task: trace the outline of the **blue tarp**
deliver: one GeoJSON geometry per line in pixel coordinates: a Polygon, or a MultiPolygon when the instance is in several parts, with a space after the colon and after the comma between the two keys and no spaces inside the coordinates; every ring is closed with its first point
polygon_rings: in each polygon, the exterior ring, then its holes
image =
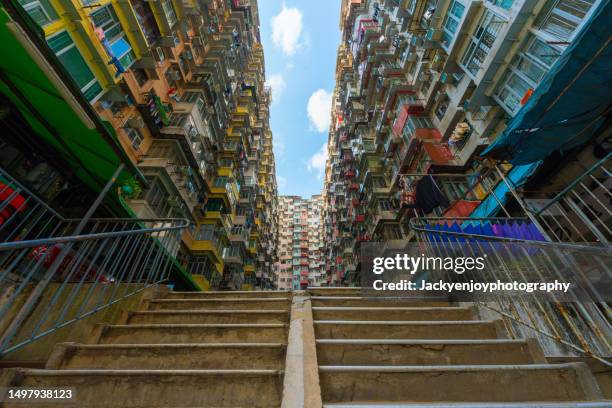
{"type": "Polygon", "coordinates": [[[612,95],[610,46],[608,42],[611,34],[612,6],[608,0],[603,0],[592,17],[544,78],[528,101],[509,123],[507,129],[481,154],[490,156],[496,159],[508,160],[513,164],[526,164],[541,160],[558,150],[567,150],[587,142],[605,119],[605,112],[609,107],[612,95]]]}
{"type": "MultiPolygon", "coordinates": [[[[481,202],[479,206],[474,210],[470,216],[472,218],[485,218],[495,216],[501,208],[498,201],[504,204],[508,201],[508,196],[510,192],[508,185],[502,181],[495,187],[494,191],[495,197],[490,193],[485,200],[481,202]]],[[[508,181],[515,189],[521,187],[538,168],[543,162],[539,161],[537,162],[513,167],[506,177],[508,181]]]]}

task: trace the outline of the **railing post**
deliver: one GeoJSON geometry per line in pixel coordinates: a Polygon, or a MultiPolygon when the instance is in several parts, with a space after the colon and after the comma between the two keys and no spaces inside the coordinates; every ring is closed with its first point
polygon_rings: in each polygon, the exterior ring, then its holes
{"type": "MultiPolygon", "coordinates": [[[[73,243],[67,243],[37,285],[5,331],[0,339],[0,356],[4,351],[17,333],[19,329],[36,305],[67,255],[75,244],[73,243]]],[[[80,234],[97,209],[123,169],[125,164],[121,163],[117,168],[110,179],[106,184],[76,227],[72,234],[75,236],[80,234]]]]}
{"type": "Polygon", "coordinates": [[[509,190],[527,216],[530,220],[538,229],[547,241],[552,242],[552,240],[545,230],[541,225],[533,214],[531,210],[527,207],[521,197],[520,198],[514,187],[510,182],[505,176],[499,167],[500,166],[495,166],[496,171],[503,181],[507,186],[509,190]]]}

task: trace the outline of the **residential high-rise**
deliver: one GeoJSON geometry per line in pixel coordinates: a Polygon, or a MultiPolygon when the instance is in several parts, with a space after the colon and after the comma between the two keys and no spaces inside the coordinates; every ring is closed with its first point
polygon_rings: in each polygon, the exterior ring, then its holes
{"type": "Polygon", "coordinates": [[[323,268],[322,254],[321,249],[324,245],[321,230],[321,196],[317,195],[307,199],[297,196],[279,196],[277,224],[279,228],[276,248],[278,261],[276,267],[277,289],[294,290],[304,289],[309,286],[319,286],[325,282],[325,272],[323,268]]]}
{"type": "Polygon", "coordinates": [[[82,1],[78,0],[40,1],[18,0],[41,30],[45,41],[100,117],[111,126],[122,148],[143,175],[146,182],[134,181],[122,190],[122,198],[139,218],[185,217],[194,225],[185,236],[177,258],[203,288],[271,288],[273,284],[276,190],[275,168],[269,119],[270,89],[266,88],[263,48],[260,42],[258,9],[256,0],[223,1],[129,0],[82,1]]]}
{"type": "MultiPolygon", "coordinates": [[[[506,176],[517,187],[523,186],[538,167],[538,157],[528,159],[522,150],[512,160],[532,167],[513,166],[500,162],[501,175],[480,155],[499,138],[506,144],[515,143],[527,134],[513,134],[513,142],[508,142],[505,133],[536,125],[521,122],[524,116],[521,112],[563,53],[575,44],[592,18],[605,2],[598,1],[452,0],[353,1],[343,0],[340,22],[343,37],[337,54],[336,85],[333,97],[332,118],[324,192],[328,279],[331,284],[359,284],[359,250],[361,243],[416,239],[411,218],[428,216],[451,217],[494,217],[500,209],[492,200],[507,201],[507,197],[489,194],[506,176]],[[428,188],[427,183],[440,194],[422,193],[428,188]]],[[[562,85],[557,85],[549,92],[558,92],[575,82],[566,78],[562,85]]],[[[580,133],[584,144],[594,127],[580,133]]],[[[594,108],[592,122],[599,123],[602,117],[594,108]]],[[[592,156],[583,160],[586,167],[597,160],[592,156]]],[[[511,154],[499,154],[495,156],[511,159],[511,154]]],[[[540,150],[554,152],[554,146],[540,150]]],[[[544,90],[551,87],[549,78],[544,90]]]]}

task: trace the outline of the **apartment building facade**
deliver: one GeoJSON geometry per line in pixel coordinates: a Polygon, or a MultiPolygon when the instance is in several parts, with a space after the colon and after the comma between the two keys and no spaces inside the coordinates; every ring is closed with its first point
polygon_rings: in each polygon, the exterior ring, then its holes
{"type": "Polygon", "coordinates": [[[138,218],[182,217],[189,220],[193,226],[184,236],[177,258],[203,289],[231,288],[236,289],[271,288],[273,284],[276,225],[276,188],[275,167],[269,118],[270,89],[264,86],[265,74],[263,49],[260,41],[258,9],[256,0],[160,1],[19,0],[20,4],[38,26],[47,44],[103,121],[110,125],[123,149],[145,178],[146,183],[134,180],[120,188],[121,197],[138,218]]]}
{"type": "Polygon", "coordinates": [[[325,276],[322,259],[323,237],[321,233],[321,209],[322,205],[321,196],[314,196],[310,199],[304,199],[298,196],[279,196],[278,213],[277,263],[276,268],[277,288],[283,290],[297,290],[304,289],[309,286],[320,286],[325,280],[325,276]]]}
{"type": "MultiPolygon", "coordinates": [[[[479,156],[505,129],[538,88],[540,83],[566,49],[571,46],[603,2],[595,0],[576,1],[468,0],[342,1],[340,24],[342,39],[337,56],[336,78],[324,192],[324,220],[326,239],[329,244],[326,269],[329,285],[357,283],[359,276],[359,248],[362,243],[414,239],[408,224],[411,218],[424,215],[449,217],[492,216],[483,205],[502,176],[493,171],[486,171],[488,163],[479,156]],[[416,185],[430,193],[416,191],[416,185]]],[[[501,164],[506,177],[534,170],[501,164]]]]}

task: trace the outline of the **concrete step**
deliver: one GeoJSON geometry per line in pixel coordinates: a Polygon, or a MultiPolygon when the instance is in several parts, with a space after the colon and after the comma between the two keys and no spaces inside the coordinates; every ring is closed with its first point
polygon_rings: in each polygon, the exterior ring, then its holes
{"type": "MultiPolygon", "coordinates": [[[[514,403],[510,402],[498,403],[494,402],[476,403],[470,403],[398,403],[387,404],[371,403],[350,403],[352,404],[337,403],[325,404],[322,408],[352,408],[356,407],[361,408],[524,408],[527,406],[522,402],[514,403]]],[[[612,400],[603,400],[601,401],[582,401],[560,402],[535,402],[528,405],[529,408],[608,408],[612,407],[612,400]]]]}
{"type": "MultiPolygon", "coordinates": [[[[124,408],[161,407],[276,407],[281,405],[282,385],[282,371],[276,370],[61,370],[9,369],[2,373],[2,382],[15,387],[34,388],[70,388],[74,390],[74,401],[54,401],[48,404],[39,401],[31,406],[42,407],[120,407],[124,408]]],[[[5,403],[5,407],[23,407],[28,405],[5,403]]]]}
{"type": "Polygon", "coordinates": [[[200,309],[209,310],[284,310],[289,311],[291,300],[284,298],[251,299],[239,298],[190,298],[188,299],[157,299],[145,300],[143,303],[143,309],[152,310],[196,310],[200,309]]]}
{"type": "Polygon", "coordinates": [[[291,292],[287,291],[213,291],[191,292],[169,291],[163,298],[170,299],[216,298],[242,298],[249,299],[254,298],[258,299],[269,298],[291,298],[291,292]]]}
{"type": "Polygon", "coordinates": [[[280,343],[227,343],[173,344],[89,344],[61,343],[56,345],[46,365],[46,369],[179,369],[183,370],[214,369],[258,369],[281,370],[284,366],[286,346],[280,343]]]}
{"type": "Polygon", "coordinates": [[[128,313],[126,324],[170,324],[175,323],[198,324],[235,323],[288,323],[289,319],[289,312],[282,310],[211,310],[166,310],[144,311],[132,311],[128,313]]]}
{"type": "Polygon", "coordinates": [[[448,301],[438,300],[429,300],[406,298],[365,297],[357,296],[318,296],[312,298],[312,307],[367,307],[371,308],[376,307],[446,307],[451,306],[448,301]]]}
{"type": "Polygon", "coordinates": [[[603,399],[602,395],[586,365],[578,363],[555,365],[500,365],[478,366],[408,366],[386,367],[358,366],[321,366],[319,369],[322,397],[325,403],[382,402],[495,402],[566,401],[595,401],[603,399]]]}
{"type": "Polygon", "coordinates": [[[313,315],[315,320],[375,320],[398,321],[432,321],[441,320],[445,321],[456,320],[472,320],[477,317],[474,309],[467,307],[312,307],[313,315]]]}
{"type": "Polygon", "coordinates": [[[228,342],[236,342],[285,343],[287,335],[287,325],[283,324],[169,324],[107,325],[101,324],[95,327],[93,344],[130,344],[141,343],[150,344],[183,343],[228,342]]]}
{"type": "Polygon", "coordinates": [[[358,296],[363,292],[363,288],[359,287],[308,287],[307,290],[308,294],[312,297],[319,296],[358,296]]]}
{"type": "Polygon", "coordinates": [[[501,321],[407,321],[403,322],[391,321],[318,321],[314,321],[315,335],[317,339],[440,339],[496,339],[505,337],[501,321]]]}
{"type": "Polygon", "coordinates": [[[541,349],[536,341],[508,340],[316,340],[318,365],[350,365],[354,366],[365,365],[379,366],[420,365],[430,366],[437,365],[461,365],[522,364],[545,363],[546,360],[541,349]]]}

